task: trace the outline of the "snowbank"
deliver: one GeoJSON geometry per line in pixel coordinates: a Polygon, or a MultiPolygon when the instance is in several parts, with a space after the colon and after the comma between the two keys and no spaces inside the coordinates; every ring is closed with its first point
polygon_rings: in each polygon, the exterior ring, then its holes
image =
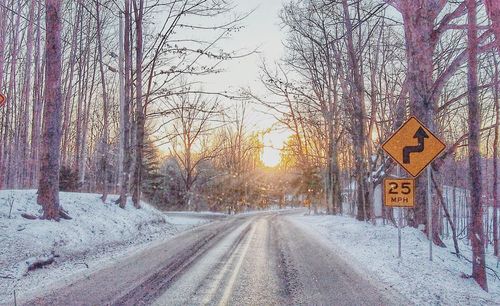
{"type": "MultiPolygon", "coordinates": [[[[445,241],[449,248],[441,248],[434,246],[433,251],[434,257],[432,263],[428,259],[428,241],[421,231],[407,227],[402,230],[402,259],[397,259],[397,228],[390,225],[375,226],[346,217],[336,216],[293,216],[289,217],[293,222],[325,243],[362,273],[370,275],[375,279],[399,291],[409,299],[419,305],[500,305],[500,282],[490,270],[488,277],[489,287],[489,293],[482,290],[473,279],[464,277],[471,274],[471,265],[466,259],[459,259],[451,253],[453,249],[452,241],[445,241]]],[[[497,267],[497,260],[491,253],[491,247],[487,255],[488,266],[492,268],[500,275],[500,271],[497,267]]],[[[470,259],[471,255],[470,247],[461,242],[460,249],[464,256],[470,259]]]]}
{"type": "Polygon", "coordinates": [[[128,249],[137,249],[138,245],[162,238],[168,238],[179,232],[207,222],[209,218],[167,215],[143,202],[141,209],[135,209],[129,202],[124,210],[113,203],[118,197],[110,195],[106,203],[101,202],[100,194],[60,193],[61,204],[73,219],[58,222],[43,220],[28,220],[20,216],[25,213],[41,216],[42,212],[40,206],[36,204],[36,190],[2,190],[0,194],[0,302],[11,299],[14,289],[20,291],[39,282],[51,282],[60,275],[66,275],[79,269],[88,269],[90,262],[98,258],[115,255],[128,249]],[[29,265],[37,261],[51,259],[55,259],[54,263],[34,271],[28,271],[29,265]]]}

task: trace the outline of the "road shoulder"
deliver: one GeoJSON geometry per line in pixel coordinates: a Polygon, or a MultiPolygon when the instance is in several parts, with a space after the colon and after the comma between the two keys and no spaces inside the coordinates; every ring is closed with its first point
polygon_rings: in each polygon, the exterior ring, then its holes
{"type": "Polygon", "coordinates": [[[485,292],[471,279],[462,277],[470,272],[469,263],[452,255],[449,249],[436,247],[434,251],[434,262],[428,262],[428,242],[421,232],[412,228],[403,228],[403,259],[397,258],[397,229],[389,225],[382,225],[376,226],[347,217],[337,216],[312,216],[296,215],[288,218],[291,222],[328,247],[361,275],[371,278],[376,285],[389,288],[394,291],[399,293],[416,304],[461,305],[498,305],[500,301],[498,291],[500,282],[490,278],[490,292],[485,292]]]}

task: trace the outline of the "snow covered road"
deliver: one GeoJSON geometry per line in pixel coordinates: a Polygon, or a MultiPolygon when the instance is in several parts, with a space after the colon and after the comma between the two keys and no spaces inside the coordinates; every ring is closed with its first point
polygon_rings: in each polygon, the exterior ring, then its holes
{"type": "Polygon", "coordinates": [[[68,285],[54,289],[46,295],[23,303],[30,305],[102,305],[106,304],[123,305],[261,305],[284,304],[331,305],[404,305],[411,304],[390,288],[385,288],[358,273],[344,259],[337,256],[327,247],[289,220],[288,215],[297,211],[282,211],[234,216],[195,228],[170,240],[117,261],[112,265],[79,279],[68,285]]]}

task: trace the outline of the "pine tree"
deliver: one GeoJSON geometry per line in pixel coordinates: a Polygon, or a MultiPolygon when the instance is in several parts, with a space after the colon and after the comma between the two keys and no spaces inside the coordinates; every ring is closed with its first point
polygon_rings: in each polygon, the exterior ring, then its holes
{"type": "Polygon", "coordinates": [[[164,176],[160,172],[160,160],[159,151],[152,141],[146,141],[143,152],[144,153],[142,165],[142,171],[143,176],[141,189],[144,195],[147,200],[154,204],[161,203],[163,194],[163,188],[162,184],[164,176]]]}

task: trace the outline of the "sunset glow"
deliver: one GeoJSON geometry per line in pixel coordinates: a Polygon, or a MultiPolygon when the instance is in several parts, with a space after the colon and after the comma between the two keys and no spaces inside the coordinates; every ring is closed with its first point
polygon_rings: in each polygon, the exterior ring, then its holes
{"type": "Polygon", "coordinates": [[[274,167],[278,166],[281,161],[281,150],[284,146],[287,140],[291,136],[291,131],[287,130],[272,130],[272,131],[265,133],[262,140],[264,147],[263,151],[261,155],[261,159],[266,167],[274,167]]]}
{"type": "Polygon", "coordinates": [[[280,150],[277,149],[272,147],[265,147],[263,150],[261,157],[262,162],[263,162],[266,167],[276,167],[280,162],[281,161],[280,150]]]}

